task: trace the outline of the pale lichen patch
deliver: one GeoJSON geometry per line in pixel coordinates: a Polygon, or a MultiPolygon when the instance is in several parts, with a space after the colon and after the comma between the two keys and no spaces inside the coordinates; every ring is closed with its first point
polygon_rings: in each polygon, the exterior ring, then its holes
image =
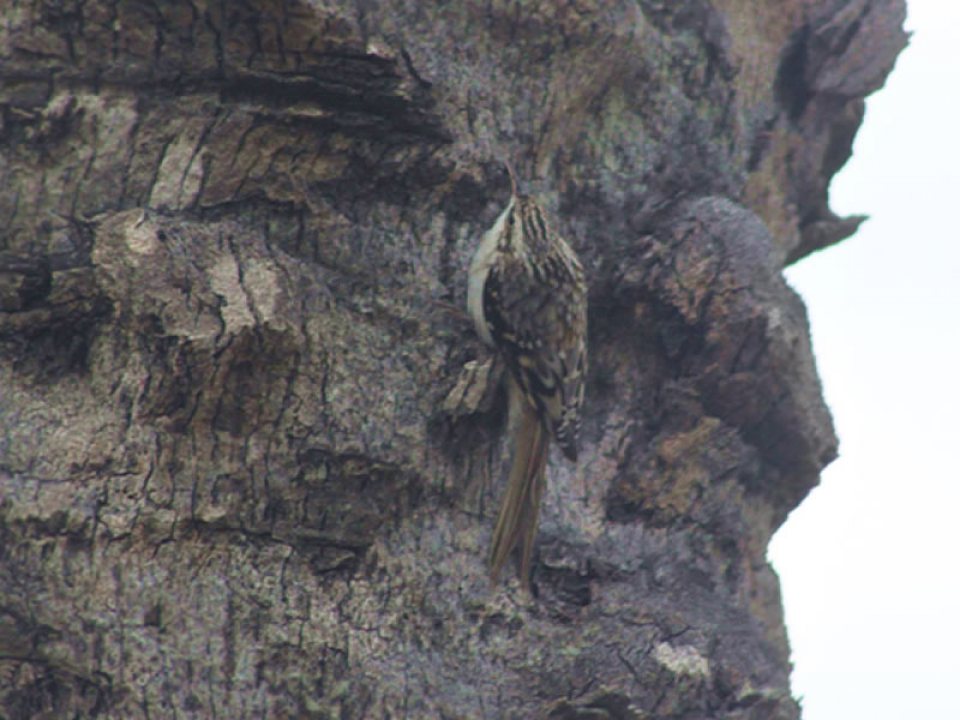
{"type": "Polygon", "coordinates": [[[247,296],[241,284],[239,273],[239,267],[235,258],[231,255],[223,255],[210,269],[210,281],[212,289],[224,301],[220,311],[222,319],[228,332],[233,332],[241,328],[255,325],[255,319],[247,303],[247,296]]]}
{"type": "Polygon", "coordinates": [[[687,645],[673,646],[666,642],[660,642],[654,650],[654,657],[660,664],[675,674],[707,678],[710,673],[708,660],[701,655],[693,646],[687,645]]]}

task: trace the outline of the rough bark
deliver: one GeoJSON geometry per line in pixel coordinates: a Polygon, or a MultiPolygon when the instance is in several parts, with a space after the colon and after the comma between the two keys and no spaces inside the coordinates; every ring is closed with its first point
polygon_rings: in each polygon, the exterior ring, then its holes
{"type": "Polygon", "coordinates": [[[860,219],[836,217],[827,207],[827,184],[849,154],[866,95],[880,86],[905,42],[903,0],[476,2],[20,2],[0,0],[0,715],[7,717],[797,718],[776,578],[764,558],[767,540],[837,452],[810,351],[804,308],[779,274],[785,264],[852,233],[860,219]],[[538,191],[589,269],[591,362],[581,460],[575,467],[552,456],[531,598],[512,579],[491,589],[483,562],[508,453],[498,372],[460,315],[469,253],[510,192],[504,158],[538,191]]]}

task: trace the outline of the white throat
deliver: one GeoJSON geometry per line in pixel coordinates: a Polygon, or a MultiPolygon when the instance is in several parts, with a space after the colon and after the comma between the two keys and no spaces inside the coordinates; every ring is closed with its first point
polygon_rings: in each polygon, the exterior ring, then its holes
{"type": "Polygon", "coordinates": [[[511,197],[509,203],[491,228],[484,234],[478,247],[472,259],[469,271],[467,301],[468,311],[472,318],[477,332],[486,345],[493,347],[494,343],[483,311],[483,300],[484,286],[491,267],[494,263],[498,249],[498,240],[503,231],[507,216],[513,208],[515,198],[511,197]]]}

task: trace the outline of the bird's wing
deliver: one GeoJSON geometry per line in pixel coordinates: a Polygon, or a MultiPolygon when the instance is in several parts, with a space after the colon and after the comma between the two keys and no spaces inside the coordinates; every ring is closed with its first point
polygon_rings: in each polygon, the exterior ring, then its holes
{"type": "Polygon", "coordinates": [[[483,290],[484,313],[491,335],[504,354],[510,369],[528,400],[532,403],[567,456],[575,460],[586,365],[585,337],[586,331],[586,294],[582,270],[576,260],[559,254],[551,255],[532,267],[519,255],[506,253],[491,268],[483,290]]]}

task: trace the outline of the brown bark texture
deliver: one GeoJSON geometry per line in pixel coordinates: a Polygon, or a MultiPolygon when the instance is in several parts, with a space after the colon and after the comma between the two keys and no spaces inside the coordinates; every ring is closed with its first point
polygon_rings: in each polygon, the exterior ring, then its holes
{"type": "Polygon", "coordinates": [[[777,579],[764,558],[769,537],[812,487],[838,447],[811,356],[804,307],[780,276],[784,265],[853,233],[861,218],[837,218],[827,206],[827,185],[848,157],[867,94],[880,87],[905,41],[903,0],[581,0],[421,2],[415,0],[184,2],[0,0],[0,715],[4,718],[797,718],[777,579]],[[583,260],[590,282],[590,369],[579,463],[551,454],[531,595],[520,591],[513,567],[491,588],[484,559],[509,456],[501,372],[462,315],[469,256],[510,195],[506,159],[542,200],[583,260]]]}

